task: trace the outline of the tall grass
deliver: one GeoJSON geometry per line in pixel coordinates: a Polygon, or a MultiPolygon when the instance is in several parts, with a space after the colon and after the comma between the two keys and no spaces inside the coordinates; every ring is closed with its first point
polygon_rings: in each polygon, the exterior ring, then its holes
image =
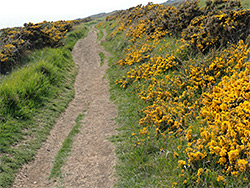
{"type": "Polygon", "coordinates": [[[85,24],[81,24],[81,25],[76,26],[74,31],[70,32],[67,34],[65,39],[64,42],[67,49],[72,50],[74,46],[78,39],[85,37],[87,34],[88,28],[85,24]]]}

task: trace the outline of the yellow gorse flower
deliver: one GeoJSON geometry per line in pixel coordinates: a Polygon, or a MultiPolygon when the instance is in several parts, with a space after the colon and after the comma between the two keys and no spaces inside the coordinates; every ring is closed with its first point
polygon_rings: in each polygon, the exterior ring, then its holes
{"type": "MultiPolygon", "coordinates": [[[[235,37],[235,31],[242,25],[246,30],[245,17],[247,21],[250,14],[249,10],[237,10],[233,9],[208,11],[199,9],[198,2],[187,2],[177,8],[172,6],[165,6],[149,4],[145,6],[140,5],[119,13],[107,19],[119,21],[120,26],[113,29],[108,39],[118,36],[126,36],[128,44],[122,59],[117,62],[118,68],[124,70],[125,74],[116,79],[116,84],[123,88],[127,88],[146,104],[140,112],[142,116],[138,122],[141,127],[139,134],[143,141],[151,142],[153,136],[180,140],[187,144],[173,150],[173,157],[185,160],[178,160],[178,164],[182,171],[179,177],[185,176],[184,172],[188,174],[188,169],[193,172],[192,179],[198,185],[202,183],[204,177],[214,173],[209,164],[214,163],[219,166],[219,176],[214,178],[223,183],[227,175],[235,176],[246,171],[249,167],[250,143],[248,139],[250,135],[250,100],[249,96],[250,86],[249,67],[249,57],[250,49],[245,43],[245,33],[235,37]],[[202,59],[197,60],[187,53],[191,50],[205,54],[210,50],[220,46],[226,47],[218,52],[210,53],[202,59]],[[165,41],[170,35],[183,36],[179,41],[175,40],[178,46],[165,41]],[[217,24],[220,31],[215,32],[214,24],[208,29],[210,22],[217,24]],[[185,150],[185,159],[181,157],[179,150],[185,150]],[[186,13],[185,7],[193,11],[186,13]],[[234,37],[234,39],[226,41],[227,37],[234,37]],[[184,13],[181,17],[178,11],[184,13]],[[185,15],[193,19],[188,20],[185,15]]],[[[217,2],[218,4],[225,3],[229,6],[235,2],[225,0],[217,2]]],[[[186,179],[185,184],[190,181],[186,179]]],[[[164,149],[164,145],[159,147],[164,149]]]]}

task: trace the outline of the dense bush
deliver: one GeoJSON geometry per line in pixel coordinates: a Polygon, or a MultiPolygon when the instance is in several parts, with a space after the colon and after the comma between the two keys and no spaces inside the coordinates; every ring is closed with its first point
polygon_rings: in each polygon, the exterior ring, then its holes
{"type": "MultiPolygon", "coordinates": [[[[122,52],[114,66],[124,74],[118,76],[115,82],[123,92],[135,94],[143,104],[137,115],[139,119],[137,123],[140,129],[133,132],[131,138],[135,152],[131,149],[131,160],[144,159],[144,155],[148,155],[148,160],[155,158],[155,167],[152,162],[145,164],[146,168],[152,170],[153,166],[158,169],[157,164],[163,161],[176,169],[179,173],[172,176],[165,182],[172,181],[174,187],[220,187],[224,186],[233,187],[249,187],[249,159],[250,155],[249,128],[249,115],[250,109],[249,86],[249,61],[250,51],[247,38],[250,33],[250,9],[241,9],[240,2],[232,0],[215,0],[207,2],[205,8],[200,8],[197,1],[187,1],[177,7],[149,4],[145,6],[138,6],[115,14],[107,19],[111,32],[107,39],[111,41],[118,41],[127,37],[123,44],[127,44],[122,52]],[[137,153],[145,151],[141,156],[137,153]],[[171,164],[165,161],[172,160],[171,164]],[[120,23],[116,28],[115,23],[120,23]],[[171,158],[167,154],[171,152],[171,158]]],[[[141,169],[135,169],[150,176],[148,172],[141,169]]],[[[170,167],[165,167],[167,172],[170,167]]]]}
{"type": "Polygon", "coordinates": [[[24,27],[11,28],[3,29],[1,30],[0,43],[0,55],[1,59],[0,64],[0,73],[5,73],[9,71],[16,65],[19,63],[19,59],[24,56],[25,52],[35,49],[40,49],[44,47],[55,47],[62,46],[63,44],[62,40],[65,36],[67,32],[71,30],[73,26],[82,22],[89,21],[89,19],[84,19],[82,20],[65,21],[49,22],[45,21],[40,23],[32,24],[34,23],[28,23],[24,24],[24,27]]]}
{"type": "Polygon", "coordinates": [[[203,15],[192,20],[191,24],[183,31],[182,36],[186,42],[193,50],[197,51],[206,52],[212,48],[217,48],[226,46],[228,42],[234,44],[241,40],[245,40],[250,33],[250,10],[243,10],[238,11],[234,10],[216,12],[215,14],[209,14],[205,16],[203,15]]]}
{"type": "Polygon", "coordinates": [[[149,39],[160,38],[166,35],[174,35],[178,37],[182,36],[185,41],[187,46],[190,46],[193,50],[197,52],[199,51],[205,53],[212,48],[218,48],[224,46],[228,43],[237,43],[240,39],[245,41],[250,32],[249,10],[241,9],[241,3],[237,0],[216,0],[212,1],[207,1],[204,8],[199,8],[199,1],[187,1],[181,4],[177,7],[171,6],[166,6],[149,3],[149,4],[145,6],[139,5],[124,11],[120,11],[109,17],[106,19],[109,20],[120,19],[120,26],[115,32],[111,32],[113,37],[120,32],[125,31],[127,36],[131,37],[133,43],[136,39],[141,38],[146,34],[149,39]]]}

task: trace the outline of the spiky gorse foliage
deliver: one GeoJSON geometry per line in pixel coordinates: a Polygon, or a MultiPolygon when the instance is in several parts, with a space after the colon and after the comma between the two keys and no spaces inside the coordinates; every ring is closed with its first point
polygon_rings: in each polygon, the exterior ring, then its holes
{"type": "Polygon", "coordinates": [[[250,16],[250,10],[238,10],[240,11],[232,10],[228,11],[219,11],[213,14],[203,15],[198,17],[194,19],[188,27],[183,31],[182,36],[186,43],[191,46],[191,48],[197,51],[203,51],[201,52],[207,51],[215,47],[225,46],[227,42],[231,43],[235,43],[241,39],[245,39],[250,34],[249,30],[250,16]]]}
{"type": "Polygon", "coordinates": [[[70,21],[65,21],[49,22],[45,21],[40,23],[28,23],[24,24],[24,27],[10,28],[2,29],[0,37],[0,74],[10,70],[14,65],[18,63],[17,60],[19,58],[23,55],[25,51],[35,49],[42,48],[47,46],[52,47],[57,47],[63,45],[62,39],[65,37],[66,33],[72,29],[72,26],[81,23],[87,20],[74,20],[70,21]]]}
{"type": "Polygon", "coordinates": [[[146,106],[141,112],[141,118],[138,122],[142,127],[140,132],[132,134],[142,140],[134,144],[135,147],[155,141],[154,137],[165,139],[170,138],[178,140],[183,145],[171,150],[181,171],[178,180],[172,185],[179,187],[206,186],[219,186],[230,185],[232,179],[238,176],[242,181],[242,185],[247,185],[249,181],[247,171],[250,167],[249,158],[250,152],[249,129],[250,121],[249,116],[250,108],[249,90],[250,92],[249,61],[250,49],[246,42],[247,37],[250,33],[250,9],[238,9],[240,2],[232,0],[207,1],[206,8],[200,8],[197,1],[187,1],[178,7],[149,4],[145,6],[140,5],[125,11],[121,11],[107,18],[107,21],[118,21],[120,25],[118,28],[112,27],[113,31],[106,39],[110,40],[121,35],[126,36],[129,41],[124,53],[125,57],[117,62],[119,68],[126,68],[130,67],[126,74],[121,76],[116,82],[121,88],[129,88],[138,95],[139,99],[145,102],[146,106]],[[171,39],[177,44],[170,44],[169,36],[175,36],[171,39]]]}

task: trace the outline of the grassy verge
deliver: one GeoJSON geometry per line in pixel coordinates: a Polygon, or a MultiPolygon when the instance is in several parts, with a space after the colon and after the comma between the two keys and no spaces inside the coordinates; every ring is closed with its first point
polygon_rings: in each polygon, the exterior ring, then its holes
{"type": "Polygon", "coordinates": [[[178,169],[176,164],[177,160],[174,156],[174,150],[180,143],[179,141],[168,139],[167,143],[173,147],[168,147],[168,150],[161,150],[161,146],[166,144],[166,140],[156,136],[155,139],[148,143],[144,143],[133,134],[139,132],[142,127],[137,123],[140,119],[142,115],[141,109],[145,108],[148,104],[138,99],[138,96],[134,93],[136,86],[130,86],[125,89],[121,89],[115,82],[120,75],[124,75],[129,69],[129,67],[122,69],[117,65],[113,64],[121,58],[121,50],[116,49],[123,49],[127,42],[121,37],[116,41],[107,41],[103,44],[108,51],[113,55],[109,62],[110,67],[107,73],[107,75],[110,81],[110,86],[111,100],[113,100],[118,107],[118,111],[117,124],[121,126],[118,128],[119,134],[111,138],[111,141],[116,144],[116,154],[119,159],[116,166],[116,174],[118,178],[115,187],[169,187],[174,178],[178,178],[178,169]]]}
{"type": "Polygon", "coordinates": [[[64,42],[67,49],[72,50],[74,46],[78,39],[85,37],[87,35],[88,27],[84,24],[83,24],[76,26],[74,29],[74,31],[70,32],[67,34],[65,39],[64,42]]]}
{"type": "Polygon", "coordinates": [[[46,138],[56,119],[65,109],[74,96],[74,90],[73,85],[75,77],[77,73],[77,68],[72,59],[70,51],[77,40],[87,35],[87,28],[80,34],[78,28],[68,35],[68,37],[65,41],[65,47],[55,48],[57,49],[47,48],[33,52],[27,59],[27,62],[23,68],[13,71],[10,75],[2,77],[0,85],[0,171],[0,187],[8,188],[14,183],[14,175],[21,166],[34,158],[36,150],[40,148],[42,143],[46,138]]]}
{"type": "Polygon", "coordinates": [[[53,179],[52,178],[56,180],[56,178],[61,177],[61,168],[64,164],[66,160],[69,155],[72,148],[73,142],[73,140],[77,133],[79,133],[81,125],[81,122],[87,110],[87,108],[84,112],[78,115],[75,121],[76,123],[74,127],[72,129],[67,137],[64,141],[61,148],[58,152],[55,158],[53,166],[50,174],[49,179],[53,179]]]}

